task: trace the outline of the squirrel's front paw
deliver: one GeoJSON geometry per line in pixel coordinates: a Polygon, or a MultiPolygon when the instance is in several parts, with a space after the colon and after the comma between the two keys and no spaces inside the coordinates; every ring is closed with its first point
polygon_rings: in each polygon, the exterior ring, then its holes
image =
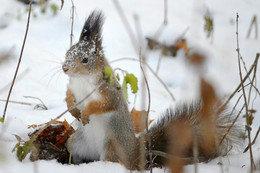
{"type": "Polygon", "coordinates": [[[78,121],[80,118],[80,110],[76,108],[74,110],[73,108],[70,112],[78,121]]]}
{"type": "Polygon", "coordinates": [[[83,124],[84,125],[88,124],[90,120],[88,115],[86,113],[85,115],[83,111],[81,114],[81,120],[83,124]]]}
{"type": "Polygon", "coordinates": [[[81,118],[81,120],[83,124],[84,125],[88,124],[90,120],[88,119],[90,118],[83,118],[85,119],[81,118]]]}

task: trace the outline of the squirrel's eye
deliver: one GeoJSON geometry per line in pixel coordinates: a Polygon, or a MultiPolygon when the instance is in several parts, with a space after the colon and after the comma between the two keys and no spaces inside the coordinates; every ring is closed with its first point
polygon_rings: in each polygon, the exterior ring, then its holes
{"type": "Polygon", "coordinates": [[[88,58],[83,58],[81,62],[81,63],[86,64],[88,63],[88,58]]]}

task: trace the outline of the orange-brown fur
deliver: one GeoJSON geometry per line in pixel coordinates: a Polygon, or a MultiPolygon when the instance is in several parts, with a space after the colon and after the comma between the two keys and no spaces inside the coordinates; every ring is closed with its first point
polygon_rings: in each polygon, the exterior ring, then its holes
{"type": "MultiPolygon", "coordinates": [[[[73,94],[69,88],[66,93],[66,98],[65,100],[67,104],[67,107],[70,108],[74,106],[75,106],[75,101],[74,103],[75,98],[73,94]]],[[[71,110],[70,109],[70,113],[76,118],[79,119],[80,117],[80,110],[76,108],[75,108],[71,110]]]]}

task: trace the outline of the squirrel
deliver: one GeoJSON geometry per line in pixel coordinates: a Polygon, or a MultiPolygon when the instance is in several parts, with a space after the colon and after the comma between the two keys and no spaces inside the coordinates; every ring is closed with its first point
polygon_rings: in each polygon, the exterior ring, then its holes
{"type": "MultiPolygon", "coordinates": [[[[238,132],[236,126],[229,128],[232,123],[232,119],[229,115],[222,112],[214,115],[215,137],[218,142],[223,138],[223,141],[218,148],[214,143],[205,153],[203,148],[205,144],[201,140],[205,129],[201,128],[199,115],[202,111],[202,102],[194,103],[189,106],[185,105],[178,108],[175,112],[170,108],[160,120],[146,132],[138,136],[135,133],[135,126],[128,109],[128,105],[121,88],[117,80],[109,81],[104,73],[105,67],[109,65],[104,53],[102,45],[102,28],[104,21],[104,14],[100,11],[94,10],[87,19],[84,25],[78,42],[69,48],[66,54],[65,61],[62,66],[64,73],[69,76],[69,82],[67,86],[66,99],[67,107],[70,108],[90,94],[83,102],[69,112],[77,119],[77,130],[68,140],[66,144],[68,150],[71,154],[73,163],[77,164],[90,161],[100,160],[116,162],[120,162],[130,169],[141,169],[138,165],[141,155],[140,148],[144,147],[147,151],[149,147],[154,151],[160,151],[165,153],[169,153],[169,147],[174,140],[173,132],[168,131],[174,127],[178,127],[179,122],[183,122],[191,127],[192,134],[197,137],[198,158],[206,158],[199,161],[202,161],[219,156],[220,155],[225,155],[238,138],[238,132]],[[148,134],[151,139],[151,145],[148,144],[148,134]],[[171,135],[173,139],[169,139],[171,135]]],[[[162,156],[158,156],[154,159],[154,163],[158,163],[164,165],[170,160],[162,156]]],[[[183,157],[192,157],[192,144],[186,148],[187,152],[183,157]]],[[[190,140],[193,141],[194,137],[190,137],[190,140]]],[[[146,153],[148,163],[148,157],[146,153]]]]}

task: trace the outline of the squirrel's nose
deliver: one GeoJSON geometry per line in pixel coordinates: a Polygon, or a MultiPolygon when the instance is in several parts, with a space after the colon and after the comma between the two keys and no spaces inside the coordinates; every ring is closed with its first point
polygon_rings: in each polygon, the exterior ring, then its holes
{"type": "Polygon", "coordinates": [[[65,73],[70,69],[65,65],[62,65],[62,68],[65,73]]]}

